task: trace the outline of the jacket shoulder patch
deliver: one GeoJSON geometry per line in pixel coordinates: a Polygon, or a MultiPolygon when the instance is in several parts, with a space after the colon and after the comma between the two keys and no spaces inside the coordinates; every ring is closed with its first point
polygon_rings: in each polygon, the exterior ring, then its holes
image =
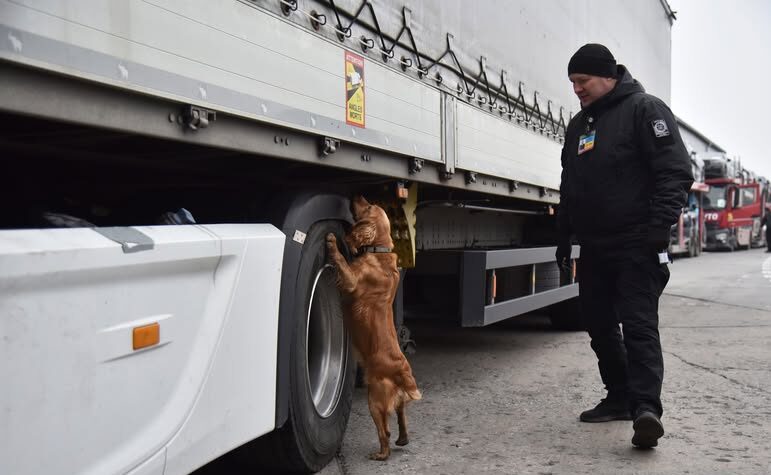
{"type": "Polygon", "coordinates": [[[667,145],[671,145],[675,143],[675,140],[666,121],[663,119],[655,119],[650,122],[652,137],[653,135],[654,142],[657,147],[667,145]]]}
{"type": "Polygon", "coordinates": [[[662,119],[652,120],[651,124],[655,137],[658,138],[669,136],[670,132],[665,120],[662,119]]]}

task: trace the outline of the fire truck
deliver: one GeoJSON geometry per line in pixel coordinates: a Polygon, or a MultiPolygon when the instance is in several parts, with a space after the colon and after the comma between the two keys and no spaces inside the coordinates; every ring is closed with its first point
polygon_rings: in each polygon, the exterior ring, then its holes
{"type": "Polygon", "coordinates": [[[710,186],[704,197],[704,220],[707,233],[706,250],[722,249],[732,251],[739,249],[748,249],[765,245],[764,221],[767,210],[766,204],[768,200],[769,186],[768,180],[742,168],[738,161],[725,156],[714,156],[705,159],[705,168],[706,184],[710,186]]]}

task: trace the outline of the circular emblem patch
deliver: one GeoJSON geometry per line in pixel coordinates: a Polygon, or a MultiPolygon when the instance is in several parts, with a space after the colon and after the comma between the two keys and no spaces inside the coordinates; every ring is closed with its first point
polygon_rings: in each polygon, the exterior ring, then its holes
{"type": "Polygon", "coordinates": [[[652,121],[652,125],[655,137],[661,137],[668,136],[670,133],[667,125],[665,121],[661,119],[652,121]]]}

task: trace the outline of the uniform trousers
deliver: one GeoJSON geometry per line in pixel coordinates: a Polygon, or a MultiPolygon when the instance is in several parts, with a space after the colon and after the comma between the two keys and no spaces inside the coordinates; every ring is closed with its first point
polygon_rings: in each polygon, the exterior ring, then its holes
{"type": "Polygon", "coordinates": [[[649,410],[661,417],[663,411],[660,397],[664,370],[658,323],[658,305],[659,299],[669,279],[668,264],[660,264],[656,251],[643,246],[626,249],[600,249],[582,244],[578,264],[579,296],[585,325],[591,338],[591,346],[597,356],[600,375],[611,399],[627,399],[633,417],[640,411],[649,410]]]}

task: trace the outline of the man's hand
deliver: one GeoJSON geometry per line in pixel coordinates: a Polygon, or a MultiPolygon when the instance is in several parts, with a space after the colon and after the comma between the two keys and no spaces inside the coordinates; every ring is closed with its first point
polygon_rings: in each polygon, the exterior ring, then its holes
{"type": "Polygon", "coordinates": [[[572,247],[569,240],[563,240],[558,244],[555,255],[556,260],[559,267],[561,271],[566,272],[570,272],[571,267],[570,262],[572,247]]]}
{"type": "Polygon", "coordinates": [[[651,226],[648,231],[647,242],[650,248],[651,248],[657,252],[660,252],[668,249],[670,241],[670,228],[668,227],[651,226]]]}

